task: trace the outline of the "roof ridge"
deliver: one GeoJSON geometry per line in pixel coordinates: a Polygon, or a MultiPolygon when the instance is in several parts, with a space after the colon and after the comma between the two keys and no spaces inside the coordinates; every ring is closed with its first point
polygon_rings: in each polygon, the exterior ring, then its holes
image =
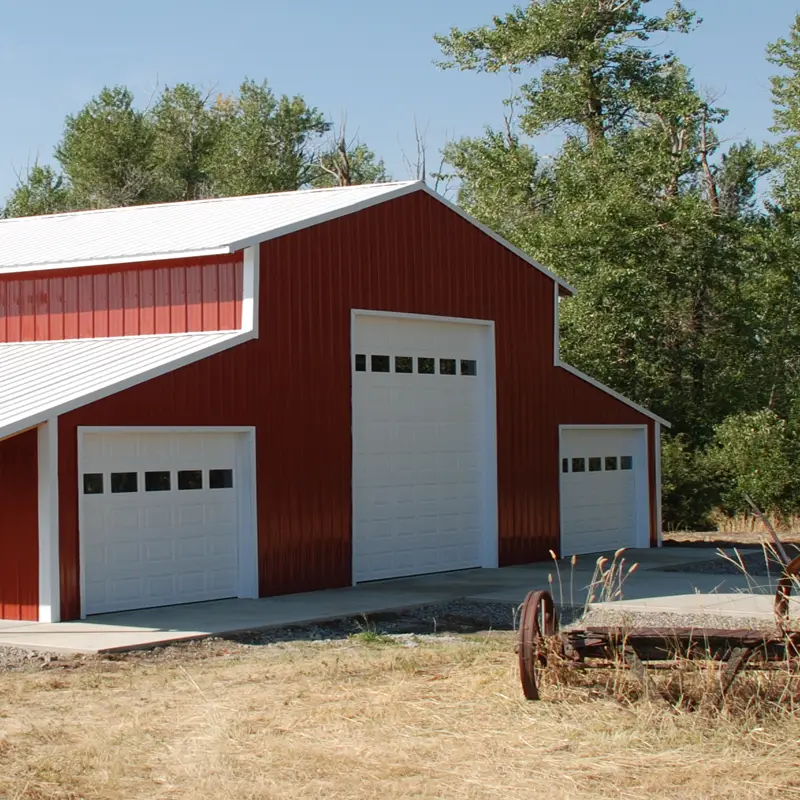
{"type": "Polygon", "coordinates": [[[314,194],[341,191],[356,191],[377,186],[396,187],[411,185],[421,181],[409,180],[407,181],[397,181],[366,183],[347,186],[341,186],[292,190],[254,194],[233,195],[222,197],[203,198],[194,200],[184,200],[124,206],[116,206],[108,208],[88,209],[37,215],[0,219],[0,226],[26,221],[55,219],[80,215],[96,215],[110,213],[125,210],[139,210],[180,206],[195,206],[203,204],[222,203],[238,200],[251,199],[275,198],[301,194],[314,194]]]}

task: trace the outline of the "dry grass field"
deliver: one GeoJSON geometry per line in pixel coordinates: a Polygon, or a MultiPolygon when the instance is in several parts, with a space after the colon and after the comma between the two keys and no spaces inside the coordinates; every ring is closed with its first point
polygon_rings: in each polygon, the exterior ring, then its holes
{"type": "Polygon", "coordinates": [[[258,646],[215,641],[119,657],[32,662],[20,670],[0,672],[0,798],[234,798],[238,799],[497,798],[763,798],[800,796],[800,723],[796,691],[785,676],[744,680],[728,708],[695,696],[698,708],[676,710],[639,700],[611,675],[596,675],[575,685],[545,688],[548,699],[532,705],[521,700],[511,633],[391,639],[370,635],[330,642],[304,642],[258,646]]]}

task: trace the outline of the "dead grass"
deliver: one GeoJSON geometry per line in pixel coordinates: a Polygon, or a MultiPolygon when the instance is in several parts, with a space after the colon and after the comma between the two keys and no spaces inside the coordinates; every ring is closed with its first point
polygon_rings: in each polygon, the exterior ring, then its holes
{"type": "Polygon", "coordinates": [[[659,705],[625,700],[617,687],[594,674],[581,684],[545,688],[549,701],[527,705],[521,698],[510,634],[446,640],[423,638],[415,648],[398,643],[353,641],[256,647],[226,644],[156,656],[136,655],[116,661],[89,660],[75,667],[0,674],[0,798],[277,798],[383,798],[636,798],[789,797],[800,794],[800,746],[797,716],[770,703],[744,704],[736,710],[671,713],[659,705]]]}

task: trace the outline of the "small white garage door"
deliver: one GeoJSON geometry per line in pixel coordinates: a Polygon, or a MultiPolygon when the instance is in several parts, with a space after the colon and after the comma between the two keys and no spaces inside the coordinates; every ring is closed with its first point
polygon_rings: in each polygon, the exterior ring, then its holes
{"type": "Polygon", "coordinates": [[[561,443],[561,555],[566,556],[629,547],[646,546],[649,539],[649,505],[647,471],[646,433],[644,429],[606,427],[602,428],[562,428],[560,435],[561,443]]]}
{"type": "Polygon", "coordinates": [[[496,470],[493,452],[493,374],[489,360],[491,329],[487,326],[356,314],[353,345],[353,577],[356,582],[492,565],[492,539],[496,544],[496,522],[492,522],[492,492],[496,490],[496,470]]]}
{"type": "Polygon", "coordinates": [[[83,578],[84,613],[90,614],[234,597],[239,595],[239,482],[246,479],[240,473],[241,434],[217,433],[125,433],[82,433],[80,487],[82,504],[80,529],[83,578]]]}

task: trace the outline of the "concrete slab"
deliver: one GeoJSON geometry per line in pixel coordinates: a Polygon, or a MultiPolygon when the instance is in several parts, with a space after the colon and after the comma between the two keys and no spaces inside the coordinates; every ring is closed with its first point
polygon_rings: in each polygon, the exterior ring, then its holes
{"type": "MultiPolygon", "coordinates": [[[[253,630],[307,624],[340,618],[404,609],[462,599],[518,605],[532,588],[549,588],[548,575],[553,575],[553,591],[557,601],[570,602],[570,596],[582,606],[595,568],[597,556],[579,557],[574,570],[568,561],[560,561],[561,591],[554,562],[499,569],[474,570],[385,581],[340,589],[255,600],[228,600],[93,616],[83,621],[50,624],[0,621],[0,645],[51,651],[92,653],[129,650],[180,641],[253,630]]],[[[720,592],[733,593],[748,588],[745,577],[658,571],[664,567],[714,558],[714,551],[679,547],[656,550],[631,550],[626,553],[627,564],[638,563],[640,567],[625,581],[625,600],[647,608],[670,609],[705,595],[705,603],[719,603],[720,592]]]]}
{"type": "MultiPolygon", "coordinates": [[[[726,617],[751,617],[768,621],[774,621],[774,595],[738,593],[728,594],[691,594],[656,597],[595,604],[593,608],[606,608],[624,612],[676,613],[689,615],[698,614],[710,614],[726,617]]],[[[791,618],[800,619],[800,598],[791,598],[789,612],[791,618]]]]}

